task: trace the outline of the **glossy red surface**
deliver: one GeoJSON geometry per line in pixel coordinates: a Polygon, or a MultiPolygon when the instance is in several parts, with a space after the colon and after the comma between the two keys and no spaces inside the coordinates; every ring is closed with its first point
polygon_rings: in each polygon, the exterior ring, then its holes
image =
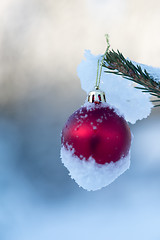
{"type": "Polygon", "coordinates": [[[83,107],[79,109],[74,113],[70,116],[62,131],[62,136],[61,140],[63,145],[68,149],[68,145],[74,149],[74,154],[80,158],[80,159],[84,158],[88,160],[90,156],[94,158],[97,163],[101,164],[110,163],[111,161],[116,162],[122,157],[127,155],[129,151],[131,143],[131,135],[129,127],[126,121],[121,117],[114,112],[114,109],[110,109],[109,107],[102,107],[100,103],[99,105],[94,105],[94,109],[93,107],[92,110],[87,110],[87,108],[83,107]]]}

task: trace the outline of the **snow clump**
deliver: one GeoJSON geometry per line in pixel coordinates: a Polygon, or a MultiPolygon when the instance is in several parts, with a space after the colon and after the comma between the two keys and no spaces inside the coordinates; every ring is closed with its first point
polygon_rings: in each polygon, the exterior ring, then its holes
{"type": "Polygon", "coordinates": [[[74,150],[71,148],[67,149],[63,146],[62,145],[61,152],[61,156],[62,162],[66,168],[67,168],[72,179],[74,179],[79,186],[89,191],[94,191],[106,186],[113,182],[113,181],[128,169],[130,165],[130,151],[127,156],[122,158],[118,161],[114,163],[114,162],[107,163],[103,165],[101,164],[97,164],[93,158],[91,157],[90,157],[87,162],[85,159],[80,159],[76,156],[74,154],[74,150]]]}

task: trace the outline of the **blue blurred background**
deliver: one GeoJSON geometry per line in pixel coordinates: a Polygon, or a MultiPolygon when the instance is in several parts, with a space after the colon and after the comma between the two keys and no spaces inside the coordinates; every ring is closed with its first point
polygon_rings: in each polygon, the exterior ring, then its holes
{"type": "Polygon", "coordinates": [[[109,32],[111,47],[118,49],[127,57],[135,61],[159,67],[160,47],[159,41],[160,33],[159,23],[160,19],[160,2],[156,0],[149,1],[141,0],[53,0],[1,0],[0,5],[0,240],[7,240],[81,240],[96,239],[122,240],[134,239],[160,240],[160,186],[160,109],[154,109],[149,118],[138,122],[131,127],[134,137],[132,151],[131,168],[113,183],[104,189],[94,192],[88,192],[79,187],[68,175],[67,171],[60,161],[60,132],[67,118],[84,102],[86,95],[81,89],[76,70],[83,57],[84,49],[91,49],[92,53],[99,54],[104,52],[106,45],[104,35],[109,32]]]}

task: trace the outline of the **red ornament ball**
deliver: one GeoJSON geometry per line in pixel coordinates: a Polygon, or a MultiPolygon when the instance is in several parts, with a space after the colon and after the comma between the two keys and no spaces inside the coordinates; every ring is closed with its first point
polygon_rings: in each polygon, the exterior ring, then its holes
{"type": "Polygon", "coordinates": [[[68,150],[74,150],[74,155],[81,159],[85,159],[87,162],[91,156],[97,164],[103,164],[112,162],[116,162],[122,158],[128,155],[130,149],[131,141],[131,134],[130,129],[127,123],[123,117],[117,114],[115,110],[106,104],[101,104],[89,103],[79,109],[70,116],[64,127],[62,131],[62,135],[61,140],[63,146],[68,150]]]}

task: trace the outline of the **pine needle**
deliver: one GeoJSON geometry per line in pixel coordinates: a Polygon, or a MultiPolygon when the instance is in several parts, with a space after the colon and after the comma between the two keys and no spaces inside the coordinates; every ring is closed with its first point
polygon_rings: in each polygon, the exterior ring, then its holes
{"type": "MultiPolygon", "coordinates": [[[[141,91],[150,93],[150,95],[159,98],[156,100],[151,101],[154,102],[160,102],[160,82],[156,82],[153,77],[146,70],[145,68],[143,71],[140,65],[135,65],[130,61],[126,59],[125,58],[122,53],[120,53],[117,49],[117,53],[114,50],[108,51],[105,54],[103,63],[103,67],[107,69],[106,73],[110,73],[119,75],[128,80],[130,80],[136,83],[141,85],[143,87],[136,86],[135,88],[143,90],[141,91]]],[[[158,104],[159,105],[155,105],[155,107],[159,107],[160,105],[158,104]]]]}

